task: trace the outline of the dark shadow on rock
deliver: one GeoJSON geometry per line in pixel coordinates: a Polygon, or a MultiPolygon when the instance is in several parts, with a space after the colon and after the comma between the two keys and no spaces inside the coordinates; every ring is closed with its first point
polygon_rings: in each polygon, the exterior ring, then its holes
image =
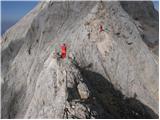
{"type": "Polygon", "coordinates": [[[3,51],[2,49],[1,56],[2,54],[1,59],[2,67],[1,65],[2,73],[5,77],[6,72],[7,73],[10,63],[11,60],[12,62],[18,53],[24,41],[22,40],[17,40],[13,42],[12,42],[7,46],[9,47],[6,47],[3,51]]]}
{"type": "MultiPolygon", "coordinates": [[[[22,97],[26,96],[26,86],[22,86],[20,90],[16,92],[13,90],[15,89],[14,87],[11,91],[11,94],[9,102],[7,104],[9,105],[5,106],[7,105],[5,103],[4,105],[2,101],[1,112],[2,110],[1,114],[2,118],[5,119],[12,119],[16,118],[16,116],[18,112],[19,110],[20,112],[19,105],[20,107],[20,103],[21,105],[25,103],[24,102],[22,99],[25,99],[22,97]],[[6,109],[5,107],[7,107],[7,112],[7,117],[5,112],[4,114],[5,111],[6,113],[6,111],[2,109],[6,109]]],[[[4,87],[3,85],[2,88],[4,87]]]]}
{"type": "MultiPolygon", "coordinates": [[[[128,118],[132,119],[137,118],[141,119],[148,118],[158,118],[158,115],[154,113],[151,109],[136,99],[136,94],[134,98],[128,98],[123,95],[120,91],[115,89],[111,83],[104,77],[101,74],[84,69],[79,67],[81,73],[85,80],[84,82],[85,82],[91,92],[91,96],[90,100],[87,101],[89,102],[94,101],[95,98],[99,105],[102,106],[105,112],[105,114],[101,116],[97,116],[96,118],[128,118]]],[[[86,68],[85,66],[84,68],[86,68]]],[[[87,102],[86,100],[85,102],[87,102]]]]}
{"type": "Polygon", "coordinates": [[[67,88],[68,94],[67,102],[68,100],[69,102],[73,100],[80,99],[80,96],[76,87],[72,88],[67,87],[69,88],[67,88]]]}

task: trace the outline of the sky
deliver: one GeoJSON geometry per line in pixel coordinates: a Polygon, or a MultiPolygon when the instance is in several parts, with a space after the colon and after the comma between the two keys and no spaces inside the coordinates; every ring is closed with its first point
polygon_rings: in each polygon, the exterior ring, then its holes
{"type": "Polygon", "coordinates": [[[13,25],[18,21],[24,16],[37,5],[38,1],[1,1],[1,25],[2,27],[1,31],[1,35],[11,26],[13,25]]]}
{"type": "MultiPolygon", "coordinates": [[[[1,1],[1,24],[2,28],[1,31],[1,35],[10,27],[16,23],[18,21],[24,16],[38,4],[38,1],[1,1]]],[[[155,9],[156,8],[159,12],[159,5],[158,1],[153,1],[155,9]]]]}
{"type": "Polygon", "coordinates": [[[154,6],[157,11],[159,11],[159,1],[157,0],[158,1],[153,1],[154,6]]]}

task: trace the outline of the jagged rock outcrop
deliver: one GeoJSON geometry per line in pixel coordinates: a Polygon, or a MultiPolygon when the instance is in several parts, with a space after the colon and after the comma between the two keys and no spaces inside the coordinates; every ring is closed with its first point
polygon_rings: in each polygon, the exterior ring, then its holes
{"type": "MultiPolygon", "coordinates": [[[[120,2],[69,2],[59,2],[52,1],[48,2],[41,2],[29,13],[20,21],[6,32],[3,37],[2,48],[2,67],[1,65],[2,73],[1,77],[2,89],[2,118],[158,118],[158,106],[159,102],[158,89],[158,60],[148,47],[144,42],[140,30],[141,22],[136,23],[136,21],[125,11],[120,2]],[[53,57],[53,50],[58,49],[60,45],[65,42],[68,48],[67,55],[75,56],[76,62],[72,63],[68,57],[64,60],[59,59],[53,57]],[[100,23],[104,27],[105,31],[99,33],[99,27],[100,23]]],[[[157,29],[157,27],[153,27],[152,29],[157,29]]],[[[151,37],[148,38],[150,41],[151,37]]]]}
{"type": "Polygon", "coordinates": [[[88,99],[89,97],[89,91],[85,83],[79,83],[77,87],[79,94],[81,99],[88,99]]]}
{"type": "MultiPolygon", "coordinates": [[[[81,97],[78,95],[80,94],[79,89],[82,89],[81,87],[82,81],[83,80],[79,71],[70,63],[67,64],[62,61],[57,61],[57,60],[50,57],[45,63],[44,69],[43,70],[39,76],[39,77],[37,81],[35,91],[24,118],[85,118],[89,117],[89,108],[86,104],[82,104],[80,101],[81,97]]],[[[87,86],[83,87],[83,89],[88,89],[87,88],[87,86]]]]}

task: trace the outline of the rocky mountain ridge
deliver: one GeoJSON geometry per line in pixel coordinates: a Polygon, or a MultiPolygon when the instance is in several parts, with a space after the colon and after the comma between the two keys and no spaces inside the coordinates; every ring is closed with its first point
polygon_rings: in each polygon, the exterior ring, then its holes
{"type": "MultiPolygon", "coordinates": [[[[49,2],[41,2],[29,13],[25,17],[9,30],[5,34],[3,37],[2,48],[2,63],[1,67],[2,71],[1,79],[2,87],[2,118],[158,118],[158,58],[157,54],[153,53],[146,44],[140,31],[144,32],[146,31],[141,29],[142,23],[134,20],[125,10],[121,2],[79,2],[61,2],[51,1],[49,2]],[[75,56],[77,64],[73,64],[69,57],[64,60],[58,59],[53,57],[53,51],[60,48],[59,47],[62,43],[66,43],[68,49],[67,56],[75,56]],[[105,31],[99,33],[99,25],[103,25],[105,31]]],[[[152,38],[145,35],[147,39],[152,38]]],[[[154,31],[158,29],[153,27],[154,31]]]]}

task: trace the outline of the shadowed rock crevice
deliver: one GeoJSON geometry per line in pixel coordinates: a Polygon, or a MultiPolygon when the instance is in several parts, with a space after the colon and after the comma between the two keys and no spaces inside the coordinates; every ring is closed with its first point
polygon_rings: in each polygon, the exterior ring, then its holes
{"type": "MultiPolygon", "coordinates": [[[[23,95],[23,98],[26,94],[26,90],[24,86],[22,86],[22,88],[18,91],[14,93],[13,94],[12,92],[13,96],[11,99],[10,104],[8,110],[9,114],[8,112],[9,116],[9,118],[15,118],[17,113],[20,112],[18,110],[20,109],[19,106],[18,102],[22,101],[19,99],[23,99],[21,98],[23,95]]],[[[23,102],[22,104],[24,104],[23,102]]]]}
{"type": "Polygon", "coordinates": [[[77,99],[81,98],[80,97],[80,96],[76,87],[72,88],[67,87],[69,88],[67,88],[68,93],[68,97],[67,100],[70,101],[77,99]]]}
{"type": "MultiPolygon", "coordinates": [[[[158,115],[151,110],[153,109],[151,109],[136,99],[136,93],[134,97],[135,98],[128,98],[123,95],[120,91],[115,89],[113,85],[104,77],[100,74],[83,68],[81,69],[80,67],[80,70],[90,91],[91,91],[92,97],[95,97],[97,100],[100,105],[101,103],[101,105],[106,112],[107,113],[109,113],[112,117],[117,118],[126,119],[130,118],[134,119],[138,118],[145,119],[145,118],[156,119],[158,118],[158,115]]],[[[101,118],[100,116],[99,118],[101,118]]]]}
{"type": "Polygon", "coordinates": [[[9,92],[10,95],[11,93],[10,100],[8,101],[3,101],[3,102],[2,106],[1,111],[9,111],[7,113],[3,112],[2,112],[1,117],[2,115],[2,118],[7,115],[9,119],[12,118],[16,118],[17,113],[18,113],[20,108],[19,103],[24,104],[22,100],[24,96],[25,98],[26,94],[26,86],[22,86],[20,90],[15,91],[16,87],[15,89],[15,86],[12,86],[10,89],[10,91],[5,91],[6,87],[9,87],[6,85],[7,84],[3,85],[1,91],[2,89],[3,94],[5,92],[3,91],[8,92],[9,92]],[[7,103],[8,107],[3,107],[6,106],[7,103]]]}
{"type": "Polygon", "coordinates": [[[5,74],[8,70],[9,65],[10,67],[10,62],[12,62],[18,53],[20,49],[21,48],[23,43],[24,43],[24,40],[17,40],[13,42],[11,40],[11,43],[7,46],[9,47],[7,47],[3,50],[1,52],[1,63],[2,61],[1,65],[2,63],[1,70],[2,68],[2,73],[5,77],[5,74]]]}

